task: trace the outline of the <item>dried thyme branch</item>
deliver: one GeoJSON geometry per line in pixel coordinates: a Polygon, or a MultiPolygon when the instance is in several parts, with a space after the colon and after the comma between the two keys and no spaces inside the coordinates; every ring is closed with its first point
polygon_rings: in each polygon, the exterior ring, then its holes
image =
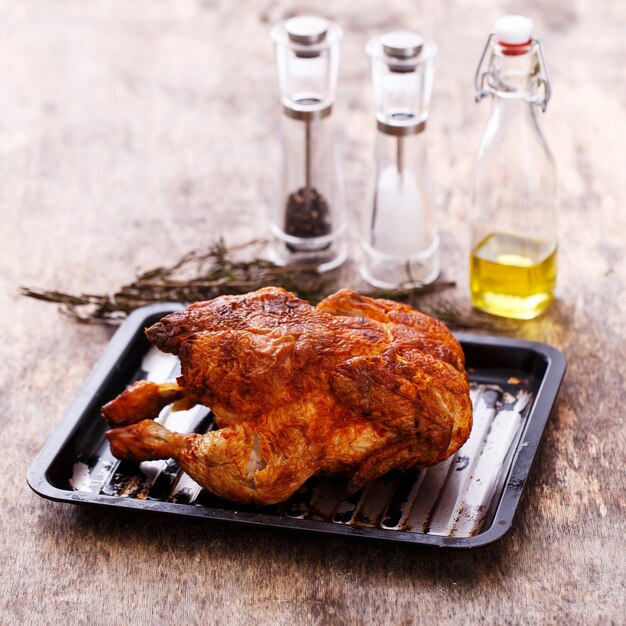
{"type": "MultiPolygon", "coordinates": [[[[139,273],[133,282],[123,286],[112,295],[70,294],[58,291],[22,287],[21,294],[28,297],[60,304],[62,313],[81,323],[118,324],[133,310],[143,305],[160,302],[191,302],[211,299],[221,295],[246,293],[267,286],[280,286],[315,304],[334,291],[331,278],[316,271],[315,266],[298,264],[279,266],[264,258],[256,257],[246,260],[235,258],[242,253],[249,252],[264,242],[257,240],[228,248],[223,239],[219,239],[205,251],[190,251],[170,266],[161,266],[139,273]]],[[[417,288],[368,292],[364,295],[403,301],[415,306],[420,297],[454,287],[454,282],[439,280],[427,286],[417,288]]],[[[445,304],[427,312],[453,326],[460,328],[494,328],[494,323],[474,315],[465,315],[445,304]]]]}
{"type": "Polygon", "coordinates": [[[420,310],[438,319],[443,322],[448,326],[456,329],[473,330],[483,330],[500,334],[510,334],[514,332],[520,327],[518,321],[502,318],[498,318],[478,311],[464,312],[457,307],[449,303],[444,303],[433,306],[421,306],[420,310]]]}

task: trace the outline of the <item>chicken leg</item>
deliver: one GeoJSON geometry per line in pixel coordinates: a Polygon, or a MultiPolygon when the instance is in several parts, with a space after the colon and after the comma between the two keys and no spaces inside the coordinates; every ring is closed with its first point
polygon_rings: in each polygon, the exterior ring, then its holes
{"type": "Polygon", "coordinates": [[[244,424],[212,431],[203,435],[172,432],[155,421],[147,419],[131,425],[113,429],[106,433],[112,452],[118,459],[136,462],[173,458],[183,470],[211,492],[226,499],[248,504],[272,504],[285,500],[301,486],[317,470],[320,456],[300,446],[290,446],[291,451],[277,449],[265,436],[256,433],[244,424]]]}

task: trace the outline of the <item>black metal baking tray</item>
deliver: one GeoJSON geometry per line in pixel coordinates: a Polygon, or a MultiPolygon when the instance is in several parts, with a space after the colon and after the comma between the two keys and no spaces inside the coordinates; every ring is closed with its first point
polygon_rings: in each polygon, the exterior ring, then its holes
{"type": "MultiPolygon", "coordinates": [[[[176,374],[177,358],[152,349],[143,333],[144,328],[180,306],[172,304],[147,306],[132,313],[117,331],[55,432],[50,437],[28,471],[28,483],[38,495],[56,501],[149,511],[274,527],[455,548],[472,548],[498,541],[510,528],[536,451],[565,373],[565,359],[559,351],[544,344],[507,338],[457,334],[464,348],[474,404],[474,427],[470,439],[454,457],[436,467],[407,474],[391,473],[372,482],[356,495],[342,498],[344,483],[337,479],[311,478],[287,503],[263,508],[245,507],[221,500],[202,489],[171,461],[154,461],[140,464],[121,463],[112,457],[104,434],[107,427],[99,415],[100,407],[136,379],[148,377],[163,381],[176,374]]],[[[198,406],[190,411],[172,413],[166,408],[159,418],[174,430],[204,432],[214,427],[210,410],[198,406]]]]}

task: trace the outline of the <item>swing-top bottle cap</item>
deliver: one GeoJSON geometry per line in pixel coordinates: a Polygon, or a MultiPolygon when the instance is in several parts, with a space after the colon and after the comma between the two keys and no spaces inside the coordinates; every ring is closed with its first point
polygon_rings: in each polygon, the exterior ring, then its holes
{"type": "Polygon", "coordinates": [[[497,19],[484,46],[475,75],[474,82],[476,103],[486,96],[503,96],[505,93],[507,98],[522,98],[531,103],[538,104],[544,112],[551,95],[551,78],[541,41],[533,36],[533,23],[530,17],[519,15],[508,15],[497,19]],[[494,58],[518,57],[522,57],[511,65],[494,62],[494,58]],[[537,91],[543,85],[543,98],[537,91]]]}
{"type": "Polygon", "coordinates": [[[496,41],[501,44],[507,46],[517,46],[527,44],[531,39],[533,31],[533,23],[531,18],[520,15],[508,15],[498,19],[494,25],[494,33],[496,41]]]}

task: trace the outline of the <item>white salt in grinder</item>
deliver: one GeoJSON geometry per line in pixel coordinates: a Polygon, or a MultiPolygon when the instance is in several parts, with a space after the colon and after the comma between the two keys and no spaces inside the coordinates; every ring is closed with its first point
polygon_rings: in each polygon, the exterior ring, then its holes
{"type": "Polygon", "coordinates": [[[370,40],[365,48],[370,62],[371,78],[377,110],[376,168],[363,226],[361,274],[370,284],[383,289],[408,288],[427,284],[435,280],[439,273],[439,238],[435,221],[431,183],[427,167],[425,134],[437,52],[435,44],[415,32],[400,31],[387,33],[370,40]]]}

